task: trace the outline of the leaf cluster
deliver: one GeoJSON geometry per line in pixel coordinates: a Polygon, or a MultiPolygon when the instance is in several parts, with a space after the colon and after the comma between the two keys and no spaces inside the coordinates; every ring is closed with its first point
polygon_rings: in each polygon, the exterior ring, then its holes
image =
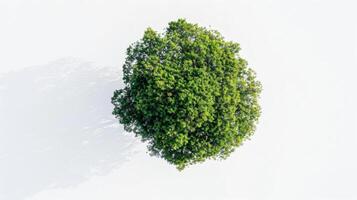
{"type": "Polygon", "coordinates": [[[254,71],[247,66],[247,62],[239,56],[240,47],[238,43],[225,41],[219,32],[192,24],[183,19],[170,22],[164,33],[160,34],[149,27],[145,32],[143,38],[132,45],[127,50],[127,55],[123,70],[125,87],[115,91],[112,100],[114,107],[113,113],[124,126],[126,131],[133,132],[143,140],[148,142],[149,153],[163,158],[181,170],[191,164],[201,162],[209,158],[225,158],[246,139],[254,133],[256,123],[260,115],[260,108],[258,100],[262,85],[256,79],[254,71]]]}

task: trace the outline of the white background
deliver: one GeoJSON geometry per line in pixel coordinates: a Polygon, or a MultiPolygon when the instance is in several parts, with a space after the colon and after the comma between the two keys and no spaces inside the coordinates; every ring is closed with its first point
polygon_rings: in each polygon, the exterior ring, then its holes
{"type": "MultiPolygon", "coordinates": [[[[233,0],[229,1],[207,0],[125,0],[0,0],[0,80],[0,103],[5,102],[0,112],[0,184],[7,188],[0,191],[0,200],[73,200],[84,199],[89,200],[146,199],[179,200],[183,199],[228,200],[234,199],[251,200],[271,199],[276,200],[294,199],[317,200],[348,200],[357,199],[356,189],[357,181],[357,127],[356,91],[357,43],[357,2],[345,0],[338,1],[306,0],[295,1],[277,0],[233,0]],[[126,135],[120,127],[109,129],[112,135],[89,151],[77,148],[72,140],[87,144],[86,136],[76,139],[77,129],[65,128],[60,135],[47,130],[58,130],[58,125],[50,119],[72,113],[73,102],[90,98],[90,93],[76,93],[83,89],[93,92],[108,90],[100,100],[87,103],[90,108],[94,103],[107,104],[113,90],[121,86],[120,73],[127,46],[140,38],[147,26],[162,31],[168,22],[180,18],[185,18],[191,22],[219,30],[227,39],[241,43],[242,54],[257,73],[264,89],[261,97],[262,115],[255,135],[225,161],[211,161],[188,168],[181,173],[161,159],[148,156],[143,145],[134,138],[125,138],[134,144],[135,153],[128,154],[127,160],[110,167],[121,159],[123,138],[118,135],[126,135]],[[27,117],[19,117],[24,109],[15,105],[26,104],[27,100],[35,104],[39,101],[45,104],[52,101],[43,91],[54,91],[57,86],[67,100],[49,116],[45,115],[47,107],[39,105],[35,108],[30,105],[26,106],[27,117]],[[82,75],[70,75],[68,79],[61,77],[73,68],[80,74],[92,65],[109,68],[106,72],[89,71],[93,79],[82,75]],[[45,87],[34,85],[30,87],[24,80],[33,77],[40,80],[45,79],[45,87]],[[72,175],[55,176],[65,169],[77,169],[72,175]],[[105,168],[105,173],[92,173],[90,169],[94,165],[98,168],[105,168]],[[103,165],[99,157],[111,155],[103,165]],[[19,127],[27,123],[36,128],[28,129],[19,127]],[[63,159],[57,165],[48,165],[58,158],[63,159]],[[41,154],[29,151],[44,148],[41,154]],[[82,179],[74,181],[67,181],[75,176],[82,179]],[[71,155],[77,155],[74,159],[67,160],[71,155]],[[101,86],[88,87],[92,83],[101,86]],[[108,149],[102,150],[103,146],[108,145],[108,149]],[[12,93],[1,92],[7,89],[12,93]],[[87,78],[92,82],[85,84],[87,78]]],[[[64,122],[66,127],[71,122],[85,126],[87,118],[78,117],[64,122]]],[[[98,112],[109,119],[111,105],[107,105],[105,112],[98,112]]],[[[99,128],[103,136],[109,131],[99,128]]],[[[59,96],[50,92],[51,97],[59,96]]],[[[88,131],[82,134],[92,134],[88,131]]]]}

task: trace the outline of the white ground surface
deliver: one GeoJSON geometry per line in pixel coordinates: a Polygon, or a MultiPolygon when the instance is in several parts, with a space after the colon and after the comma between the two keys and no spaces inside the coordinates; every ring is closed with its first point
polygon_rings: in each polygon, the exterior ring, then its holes
{"type": "Polygon", "coordinates": [[[356,3],[352,0],[333,1],[307,0],[295,1],[271,0],[259,1],[177,0],[173,1],[155,0],[140,1],[80,0],[0,0],[0,200],[84,200],[151,199],[260,200],[264,199],[281,200],[356,200],[357,162],[355,154],[357,150],[356,82],[357,48],[356,3]],[[110,98],[114,89],[121,87],[120,73],[126,47],[140,37],[147,25],[161,31],[168,22],[180,18],[219,30],[227,39],[239,42],[242,47],[242,54],[256,71],[264,87],[261,99],[263,112],[256,134],[229,158],[221,162],[211,161],[191,167],[180,173],[164,161],[147,155],[143,144],[124,132],[111,116],[110,98]]]}

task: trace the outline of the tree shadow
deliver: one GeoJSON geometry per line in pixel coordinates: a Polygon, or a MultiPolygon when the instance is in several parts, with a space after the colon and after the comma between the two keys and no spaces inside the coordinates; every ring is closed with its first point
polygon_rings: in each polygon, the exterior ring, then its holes
{"type": "Polygon", "coordinates": [[[23,199],[45,189],[61,187],[75,186],[93,175],[103,175],[127,160],[134,153],[135,139],[124,134],[123,128],[111,114],[113,108],[110,101],[113,91],[119,87],[121,78],[119,71],[108,67],[97,67],[93,64],[70,58],[66,58],[41,66],[31,67],[20,71],[8,73],[0,77],[0,199],[13,200],[23,199]]]}

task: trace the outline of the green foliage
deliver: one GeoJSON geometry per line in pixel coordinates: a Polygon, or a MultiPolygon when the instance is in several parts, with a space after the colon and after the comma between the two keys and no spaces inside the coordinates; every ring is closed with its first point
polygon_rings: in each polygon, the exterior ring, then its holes
{"type": "Polygon", "coordinates": [[[204,161],[209,158],[225,158],[246,139],[253,134],[260,112],[258,100],[261,89],[260,83],[256,80],[255,73],[247,66],[247,62],[238,55],[240,48],[238,43],[225,41],[219,32],[200,27],[196,24],[189,23],[182,19],[170,23],[165,32],[160,34],[149,28],[145,32],[143,38],[128,48],[126,61],[123,67],[125,88],[115,91],[111,101],[115,107],[113,113],[124,126],[126,131],[133,132],[147,142],[150,153],[163,158],[181,170],[188,165],[204,161]]]}

